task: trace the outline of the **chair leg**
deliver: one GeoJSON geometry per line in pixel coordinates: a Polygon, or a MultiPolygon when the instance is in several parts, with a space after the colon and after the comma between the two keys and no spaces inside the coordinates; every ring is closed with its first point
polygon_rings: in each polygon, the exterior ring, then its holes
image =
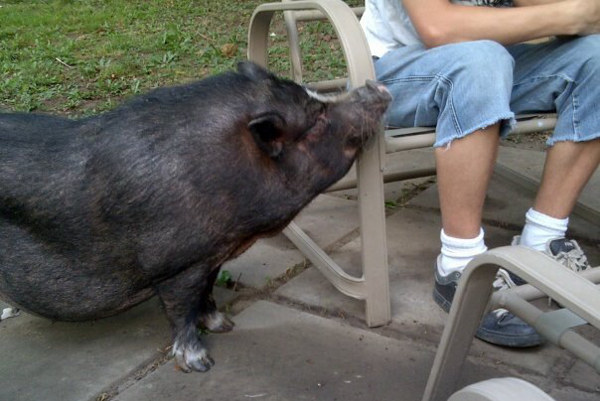
{"type": "Polygon", "coordinates": [[[371,146],[363,151],[357,163],[358,190],[362,250],[362,261],[365,289],[366,313],[367,324],[371,327],[381,326],[388,323],[391,319],[391,311],[389,289],[389,281],[385,221],[385,210],[383,180],[383,172],[385,151],[382,131],[371,146]]]}

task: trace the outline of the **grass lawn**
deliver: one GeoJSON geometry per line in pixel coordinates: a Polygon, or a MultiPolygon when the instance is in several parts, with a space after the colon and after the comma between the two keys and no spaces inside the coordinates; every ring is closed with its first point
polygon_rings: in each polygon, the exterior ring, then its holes
{"type": "MultiPolygon", "coordinates": [[[[155,87],[189,81],[234,68],[238,61],[246,58],[247,29],[251,14],[256,6],[267,1],[205,0],[188,1],[168,0],[23,0],[0,0],[0,109],[7,111],[39,111],[74,116],[94,114],[113,107],[125,98],[155,87]]],[[[325,23],[311,23],[302,26],[303,47],[309,69],[308,73],[320,78],[331,78],[341,73],[344,65],[339,47],[331,29],[325,23]]],[[[289,70],[285,37],[280,17],[273,24],[272,70],[285,75],[289,70]]],[[[348,1],[349,4],[361,4],[361,1],[348,1]]]]}

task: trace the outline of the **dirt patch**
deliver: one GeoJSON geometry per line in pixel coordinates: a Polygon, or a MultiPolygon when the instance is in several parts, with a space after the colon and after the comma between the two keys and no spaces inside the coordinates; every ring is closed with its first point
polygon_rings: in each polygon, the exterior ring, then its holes
{"type": "Polygon", "coordinates": [[[551,134],[550,130],[545,132],[541,132],[525,134],[517,134],[509,135],[508,137],[501,141],[501,146],[505,146],[510,147],[528,150],[545,151],[547,147],[546,142],[551,134]]]}

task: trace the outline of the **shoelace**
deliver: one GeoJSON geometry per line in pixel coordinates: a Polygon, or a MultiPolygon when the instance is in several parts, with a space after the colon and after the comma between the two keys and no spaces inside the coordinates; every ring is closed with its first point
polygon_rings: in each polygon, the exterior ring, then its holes
{"type": "Polygon", "coordinates": [[[494,281],[492,285],[495,291],[508,289],[517,286],[511,278],[508,272],[504,269],[500,268],[497,273],[494,281]]]}
{"type": "MultiPolygon", "coordinates": [[[[547,251],[548,254],[558,262],[567,268],[575,272],[585,270],[590,266],[584,253],[578,244],[575,240],[566,240],[563,245],[566,248],[572,248],[567,251],[562,250],[555,254],[551,252],[547,251]]],[[[548,305],[552,304],[552,298],[548,296],[548,305]]]]}
{"type": "MultiPolygon", "coordinates": [[[[517,286],[511,278],[508,272],[504,269],[500,268],[497,273],[494,281],[492,285],[495,291],[501,290],[505,290],[517,286]]],[[[503,308],[499,308],[492,311],[495,315],[498,320],[500,321],[508,315],[509,311],[503,308]]]]}
{"type": "Polygon", "coordinates": [[[589,265],[586,257],[582,250],[578,246],[567,252],[562,251],[555,255],[552,255],[555,260],[562,264],[566,267],[573,271],[578,272],[582,270],[586,270],[589,265]]]}
{"type": "MultiPolygon", "coordinates": [[[[586,270],[589,266],[586,255],[574,240],[568,240],[569,244],[573,248],[567,251],[561,251],[556,254],[548,252],[551,257],[569,269],[575,272],[586,270]]],[[[492,285],[495,291],[508,289],[517,286],[505,269],[499,269],[492,285]]],[[[493,311],[497,319],[501,320],[508,315],[509,311],[503,308],[500,308],[493,311]]],[[[551,298],[548,298],[549,305],[552,302],[551,298]]]]}

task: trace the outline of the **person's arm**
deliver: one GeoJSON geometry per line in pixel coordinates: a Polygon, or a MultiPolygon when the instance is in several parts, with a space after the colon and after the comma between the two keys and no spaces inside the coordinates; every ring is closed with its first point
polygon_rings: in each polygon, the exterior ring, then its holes
{"type": "Polygon", "coordinates": [[[600,32],[600,0],[566,0],[560,1],[526,0],[516,0],[517,7],[506,8],[476,7],[453,4],[448,0],[402,0],[407,12],[421,38],[427,47],[433,47],[445,44],[472,40],[489,39],[504,44],[512,44],[550,36],[565,35],[582,35],[600,32]]]}

